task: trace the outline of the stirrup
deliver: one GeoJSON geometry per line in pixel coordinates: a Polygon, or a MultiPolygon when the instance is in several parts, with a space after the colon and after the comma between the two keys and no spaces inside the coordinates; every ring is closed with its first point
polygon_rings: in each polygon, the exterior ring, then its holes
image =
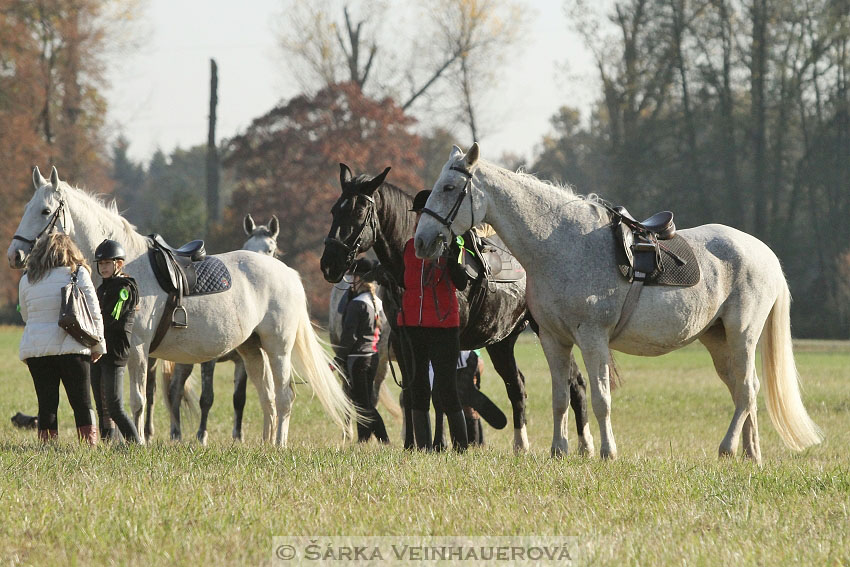
{"type": "Polygon", "coordinates": [[[188,316],[184,306],[178,304],[172,313],[172,317],[171,326],[178,328],[188,328],[188,316]],[[182,311],[182,321],[179,320],[178,313],[180,311],[182,311]]]}

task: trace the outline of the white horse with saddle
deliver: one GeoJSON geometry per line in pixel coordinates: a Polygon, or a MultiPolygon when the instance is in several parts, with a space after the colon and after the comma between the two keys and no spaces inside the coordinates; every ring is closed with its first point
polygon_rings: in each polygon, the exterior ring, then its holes
{"type": "Polygon", "coordinates": [[[598,199],[575,194],[570,188],[554,186],[526,174],[512,172],[480,159],[477,143],[465,154],[455,146],[433,189],[414,239],[419,256],[436,258],[452,234],[461,234],[477,223],[489,222],[528,272],[528,305],[540,328],[540,339],[551,371],[556,435],[567,413],[566,382],[571,350],[576,344],[582,352],[592,390],[592,404],[601,432],[601,457],[614,458],[618,454],[611,424],[609,348],[635,355],[658,356],[700,340],[711,354],[716,371],[732,395],[735,412],[718,450],[721,455],[735,455],[742,433],[745,454],[758,463],[761,459],[757,422],[756,346],[761,342],[767,405],[774,426],[787,446],[798,451],[822,441],[822,433],[806,412],[801,398],[790,333],[790,294],[780,263],[770,248],[753,236],[716,223],[678,231],[692,250],[700,276],[690,287],[647,286],[637,302],[623,312],[632,286],[619,271],[613,226],[620,219],[598,199]]]}
{"type": "Polygon", "coordinates": [[[126,269],[136,280],[140,293],[139,310],[133,332],[128,370],[131,378],[130,403],[137,430],[143,431],[147,356],[185,363],[198,363],[217,358],[235,348],[243,360],[248,376],[257,385],[264,414],[263,440],[281,445],[287,442],[291,406],[294,398],[292,370],[308,382],[330,417],[347,434],[351,433],[356,413],[328,364],[332,361],[319,342],[309,318],[304,290],[298,273],[274,258],[247,251],[235,251],[207,258],[215,261],[221,281],[227,283],[226,291],[194,296],[188,288],[181,302],[189,326],[174,325],[168,328],[159,344],[149,353],[150,345],[162,317],[173,318],[166,308],[170,294],[162,289],[149,258],[152,243],[120,215],[114,205],[105,205],[101,199],[60,181],[55,167],[48,182],[36,168],[33,173],[35,193],[27,205],[8,251],[8,259],[13,268],[22,268],[35,240],[50,225],[70,235],[93,264],[93,250],[105,237],[121,242],[127,252],[126,269]],[[263,372],[267,363],[271,374],[263,372]]]}

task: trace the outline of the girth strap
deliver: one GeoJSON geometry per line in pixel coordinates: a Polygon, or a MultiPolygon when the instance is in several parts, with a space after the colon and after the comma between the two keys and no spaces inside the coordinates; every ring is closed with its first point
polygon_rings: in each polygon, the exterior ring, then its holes
{"type": "Polygon", "coordinates": [[[647,274],[635,270],[635,276],[627,294],[622,308],[620,318],[611,335],[608,342],[615,340],[620,334],[630,319],[637,305],[647,274]]]}

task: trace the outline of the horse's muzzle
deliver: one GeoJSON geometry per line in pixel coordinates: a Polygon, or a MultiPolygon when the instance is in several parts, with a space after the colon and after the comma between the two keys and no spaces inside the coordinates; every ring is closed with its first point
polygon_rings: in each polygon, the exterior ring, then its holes
{"type": "Polygon", "coordinates": [[[8,258],[11,269],[23,269],[25,264],[26,259],[26,255],[24,251],[19,249],[9,253],[8,258]]]}

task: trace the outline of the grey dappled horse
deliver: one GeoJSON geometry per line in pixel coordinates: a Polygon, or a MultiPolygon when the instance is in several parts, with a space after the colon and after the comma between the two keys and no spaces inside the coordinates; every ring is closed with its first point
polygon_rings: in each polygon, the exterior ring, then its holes
{"type": "Polygon", "coordinates": [[[528,305],[540,328],[540,337],[552,375],[553,401],[561,400],[559,411],[554,414],[556,435],[566,415],[566,375],[573,346],[581,348],[592,389],[592,405],[601,431],[601,456],[615,458],[617,453],[610,419],[609,348],[635,355],[658,356],[700,339],[711,355],[718,374],[731,393],[735,408],[729,428],[718,449],[721,455],[735,455],[742,433],[746,455],[759,463],[761,459],[757,422],[756,346],[761,342],[767,404],[772,423],[787,446],[797,451],[822,441],[822,433],[806,412],[800,394],[790,332],[790,293],[777,256],[764,243],[745,233],[716,223],[678,231],[692,246],[702,274],[699,283],[691,287],[646,287],[622,332],[613,337],[630,285],[618,272],[611,215],[596,199],[576,195],[571,189],[543,182],[528,174],[514,173],[480,159],[477,142],[466,155],[455,146],[433,189],[414,239],[418,256],[436,258],[452,233],[461,234],[480,221],[490,223],[528,272],[528,305]]]}

